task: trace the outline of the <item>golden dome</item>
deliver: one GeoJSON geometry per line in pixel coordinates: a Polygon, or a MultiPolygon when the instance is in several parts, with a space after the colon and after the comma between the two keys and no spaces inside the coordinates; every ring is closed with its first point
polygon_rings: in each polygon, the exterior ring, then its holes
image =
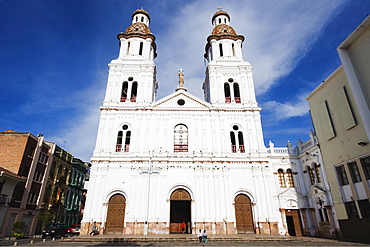
{"type": "Polygon", "coordinates": [[[212,31],[212,35],[237,35],[237,34],[234,29],[230,26],[226,24],[220,24],[216,26],[215,26],[213,30],[212,31]]]}
{"type": "Polygon", "coordinates": [[[148,12],[141,8],[142,9],[138,9],[134,11],[132,15],[132,20],[135,15],[140,13],[146,15],[148,18],[150,23],[150,16],[148,12]]]}
{"type": "Polygon", "coordinates": [[[131,25],[126,29],[125,33],[128,34],[136,33],[139,34],[150,34],[151,32],[148,26],[143,23],[139,22],[138,22],[131,25]]]}
{"type": "Polygon", "coordinates": [[[230,22],[230,17],[228,13],[226,11],[220,10],[218,11],[213,15],[211,23],[212,22],[213,24],[214,19],[220,15],[226,15],[228,18],[230,22]]]}

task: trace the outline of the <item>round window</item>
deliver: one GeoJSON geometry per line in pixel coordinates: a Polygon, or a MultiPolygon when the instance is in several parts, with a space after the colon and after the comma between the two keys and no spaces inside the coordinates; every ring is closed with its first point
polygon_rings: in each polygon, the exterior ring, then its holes
{"type": "Polygon", "coordinates": [[[228,79],[229,82],[233,82],[234,80],[231,78],[228,79]]]}
{"type": "Polygon", "coordinates": [[[233,128],[234,130],[238,130],[240,128],[236,125],[234,125],[233,128]]]}
{"type": "Polygon", "coordinates": [[[179,106],[180,105],[181,106],[185,104],[185,101],[183,99],[179,99],[177,102],[179,106]]]}
{"type": "Polygon", "coordinates": [[[133,79],[133,77],[129,77],[128,80],[128,81],[132,81],[133,79]]]}
{"type": "Polygon", "coordinates": [[[127,125],[123,125],[122,129],[125,130],[129,129],[128,128],[128,126],[127,125]]]}

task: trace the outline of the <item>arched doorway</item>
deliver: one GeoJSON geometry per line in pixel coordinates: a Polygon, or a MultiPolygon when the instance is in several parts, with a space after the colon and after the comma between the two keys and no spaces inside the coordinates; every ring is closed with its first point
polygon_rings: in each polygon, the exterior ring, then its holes
{"type": "Polygon", "coordinates": [[[182,189],[177,189],[171,194],[170,201],[170,233],[191,233],[191,196],[186,190],[182,189]]]}
{"type": "Polygon", "coordinates": [[[122,234],[123,229],[124,225],[124,221],[125,211],[126,201],[125,197],[120,194],[115,194],[109,199],[107,215],[106,223],[105,234],[122,234]]]}
{"type": "Polygon", "coordinates": [[[236,221],[237,233],[255,233],[253,221],[252,206],[250,198],[248,196],[241,194],[240,194],[236,196],[235,201],[235,209],[236,221]]]}

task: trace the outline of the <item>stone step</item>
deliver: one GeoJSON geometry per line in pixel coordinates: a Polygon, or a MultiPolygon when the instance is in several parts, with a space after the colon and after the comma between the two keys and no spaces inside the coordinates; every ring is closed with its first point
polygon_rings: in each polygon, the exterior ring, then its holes
{"type": "MultiPolygon", "coordinates": [[[[125,243],[144,242],[179,242],[177,241],[186,242],[197,242],[198,240],[197,235],[172,234],[168,235],[107,235],[87,236],[89,235],[65,238],[60,241],[67,242],[119,242],[125,243]]],[[[216,242],[243,242],[266,241],[300,241],[317,242],[321,242],[332,241],[328,239],[313,238],[309,237],[294,237],[290,236],[270,235],[246,234],[239,234],[237,235],[212,235],[208,236],[209,241],[216,242]]]]}

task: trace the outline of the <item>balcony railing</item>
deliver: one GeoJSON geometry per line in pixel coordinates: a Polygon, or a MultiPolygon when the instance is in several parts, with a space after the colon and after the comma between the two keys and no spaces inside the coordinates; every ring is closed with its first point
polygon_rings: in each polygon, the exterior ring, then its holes
{"type": "Polygon", "coordinates": [[[241,103],[240,97],[235,97],[234,100],[235,98],[235,103],[241,103]]]}
{"type": "Polygon", "coordinates": [[[232,146],[232,153],[236,153],[236,145],[232,145],[231,148],[232,146]]]}
{"type": "Polygon", "coordinates": [[[131,97],[130,100],[132,102],[136,102],[136,97],[131,97]]]}
{"type": "Polygon", "coordinates": [[[245,153],[245,150],[244,145],[239,145],[240,153],[245,153]]]}
{"type": "Polygon", "coordinates": [[[174,152],[188,152],[188,145],[181,145],[175,144],[174,147],[174,152]]]}
{"type": "Polygon", "coordinates": [[[127,99],[127,97],[121,97],[121,102],[125,102],[127,99]]]}
{"type": "Polygon", "coordinates": [[[125,145],[119,144],[117,144],[116,147],[116,152],[120,152],[124,151],[125,152],[129,152],[129,144],[123,144],[125,145]]]}
{"type": "Polygon", "coordinates": [[[231,97],[225,97],[225,103],[229,103],[227,104],[231,103],[231,97]]]}

